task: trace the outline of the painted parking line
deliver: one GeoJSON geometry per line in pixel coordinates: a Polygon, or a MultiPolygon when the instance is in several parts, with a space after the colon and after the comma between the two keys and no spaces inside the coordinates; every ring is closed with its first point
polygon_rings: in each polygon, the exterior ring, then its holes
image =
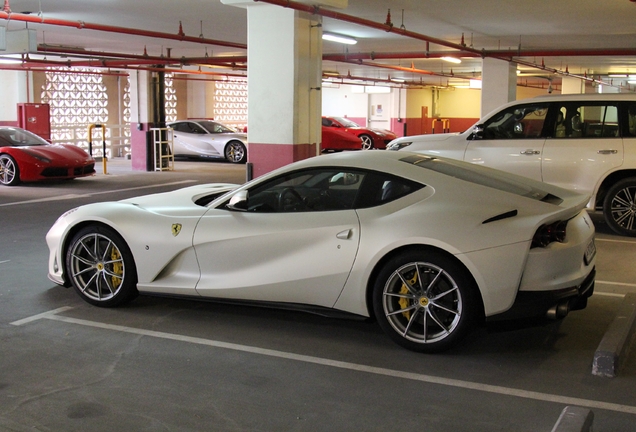
{"type": "Polygon", "coordinates": [[[131,334],[146,336],[175,341],[254,354],[354,371],[451,387],[522,398],[565,405],[573,405],[593,409],[599,409],[630,414],[636,414],[636,406],[624,405],[578,398],[504,387],[402,371],[347,362],[256,347],[176,334],[102,323],[58,315],[58,313],[72,309],[70,306],[57,309],[10,323],[17,326],[26,324],[41,319],[53,320],[78,325],[131,334]]]}
{"type": "Polygon", "coordinates": [[[2,260],[4,261],[0,261],[0,264],[2,264],[10,262],[10,260],[2,260]]]}
{"type": "Polygon", "coordinates": [[[632,244],[636,245],[636,241],[625,240],[607,239],[595,237],[595,241],[600,242],[622,243],[632,244]]]}
{"type": "Polygon", "coordinates": [[[596,280],[595,283],[604,284],[606,285],[621,286],[636,288],[636,284],[630,283],[614,282],[608,281],[596,280]]]}
{"type": "Polygon", "coordinates": [[[196,180],[183,180],[167,183],[142,186],[104,191],[81,194],[69,194],[52,197],[47,197],[36,199],[16,202],[0,204],[0,207],[12,206],[17,205],[45,202],[67,200],[72,199],[85,198],[93,196],[111,193],[138,190],[183,184],[196,182],[196,180]]]}

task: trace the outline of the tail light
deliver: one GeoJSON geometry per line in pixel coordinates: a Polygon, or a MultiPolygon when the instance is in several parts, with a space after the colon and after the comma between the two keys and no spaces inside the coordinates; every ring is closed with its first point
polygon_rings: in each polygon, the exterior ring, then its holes
{"type": "Polygon", "coordinates": [[[543,225],[538,229],[533,238],[531,246],[532,248],[539,247],[545,247],[554,242],[564,243],[565,242],[567,225],[568,221],[559,221],[551,224],[543,225]]]}

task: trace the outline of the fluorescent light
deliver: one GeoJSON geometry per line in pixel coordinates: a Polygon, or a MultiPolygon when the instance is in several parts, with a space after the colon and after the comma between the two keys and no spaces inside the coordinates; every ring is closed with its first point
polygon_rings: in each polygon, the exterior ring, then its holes
{"type": "Polygon", "coordinates": [[[629,76],[626,74],[611,74],[607,76],[610,78],[626,78],[629,76]]]}
{"type": "Polygon", "coordinates": [[[469,87],[475,89],[481,89],[482,87],[482,81],[477,79],[471,79],[469,82],[469,87]]]}
{"type": "Polygon", "coordinates": [[[351,45],[357,44],[357,40],[351,37],[347,36],[330,33],[323,33],[322,35],[322,39],[340,43],[351,45]]]}
{"type": "Polygon", "coordinates": [[[461,63],[461,59],[453,57],[441,57],[441,59],[448,62],[457,64],[461,63]]]}
{"type": "Polygon", "coordinates": [[[405,81],[404,79],[396,78],[391,78],[390,80],[393,82],[400,83],[404,83],[405,81]]]}
{"type": "Polygon", "coordinates": [[[378,94],[378,93],[382,94],[391,93],[391,89],[390,87],[380,86],[365,86],[364,88],[364,92],[368,94],[378,94]]]}

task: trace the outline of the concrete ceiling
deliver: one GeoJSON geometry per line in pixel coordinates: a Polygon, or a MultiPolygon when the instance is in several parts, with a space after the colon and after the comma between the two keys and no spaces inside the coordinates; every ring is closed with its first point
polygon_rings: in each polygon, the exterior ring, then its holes
{"type": "MultiPolygon", "coordinates": [[[[325,55],[345,55],[355,62],[325,61],[322,69],[340,74],[379,80],[402,78],[409,82],[443,86],[472,77],[480,78],[481,59],[476,53],[515,59],[524,76],[519,79],[534,85],[546,85],[549,77],[557,86],[564,73],[610,83],[628,91],[636,89],[619,78],[608,78],[609,74],[636,73],[636,0],[560,0],[537,0],[530,2],[503,0],[348,0],[348,8],[338,12],[380,24],[387,22],[389,8],[393,28],[403,28],[409,32],[459,45],[464,44],[473,57],[463,56],[461,64],[451,64],[435,57],[458,50],[421,40],[331,18],[321,18],[324,31],[350,35],[358,40],[357,45],[347,46],[325,41],[322,48],[325,55]]],[[[0,0],[0,4],[11,9],[9,19],[0,19],[0,25],[10,31],[26,28],[35,29],[40,49],[44,46],[66,50],[85,50],[91,53],[76,58],[113,59],[117,56],[100,56],[98,52],[126,55],[170,56],[176,59],[227,56],[246,56],[247,51],[237,47],[134,35],[17,20],[20,15],[29,13],[33,20],[51,20],[112,26],[178,35],[180,27],[186,36],[243,45],[247,43],[247,10],[222,4],[219,0],[0,0]]],[[[49,52],[45,58],[50,61],[60,61],[60,53],[49,52]]]]}

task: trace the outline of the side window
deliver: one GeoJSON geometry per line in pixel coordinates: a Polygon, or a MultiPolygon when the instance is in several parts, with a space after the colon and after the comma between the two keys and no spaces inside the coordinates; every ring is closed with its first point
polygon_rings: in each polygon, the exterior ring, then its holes
{"type": "Polygon", "coordinates": [[[511,107],[496,114],[484,123],[483,139],[527,139],[540,138],[541,136],[547,112],[548,104],[531,104],[511,107]]]}
{"type": "Polygon", "coordinates": [[[636,103],[632,102],[627,105],[627,126],[628,127],[624,128],[626,136],[632,137],[636,137],[636,103]]]}
{"type": "Polygon", "coordinates": [[[588,138],[615,137],[619,137],[618,116],[618,107],[614,105],[599,104],[571,103],[564,103],[559,107],[553,136],[556,138],[579,138],[583,137],[588,138]]]}
{"type": "Polygon", "coordinates": [[[385,204],[403,197],[424,187],[424,185],[413,181],[379,172],[371,172],[366,175],[365,182],[359,194],[355,207],[358,208],[367,208],[385,204]]]}
{"type": "Polygon", "coordinates": [[[298,171],[272,180],[249,191],[247,206],[247,210],[251,212],[273,213],[288,212],[309,212],[330,211],[352,209],[357,196],[366,174],[360,171],[344,170],[335,168],[315,169],[298,171]]]}
{"type": "Polygon", "coordinates": [[[198,125],[194,123],[190,123],[191,133],[200,134],[205,134],[207,133],[203,128],[198,125]]]}
{"type": "Polygon", "coordinates": [[[172,126],[174,130],[174,131],[181,132],[188,132],[190,131],[186,124],[184,123],[177,123],[172,126]]]}

